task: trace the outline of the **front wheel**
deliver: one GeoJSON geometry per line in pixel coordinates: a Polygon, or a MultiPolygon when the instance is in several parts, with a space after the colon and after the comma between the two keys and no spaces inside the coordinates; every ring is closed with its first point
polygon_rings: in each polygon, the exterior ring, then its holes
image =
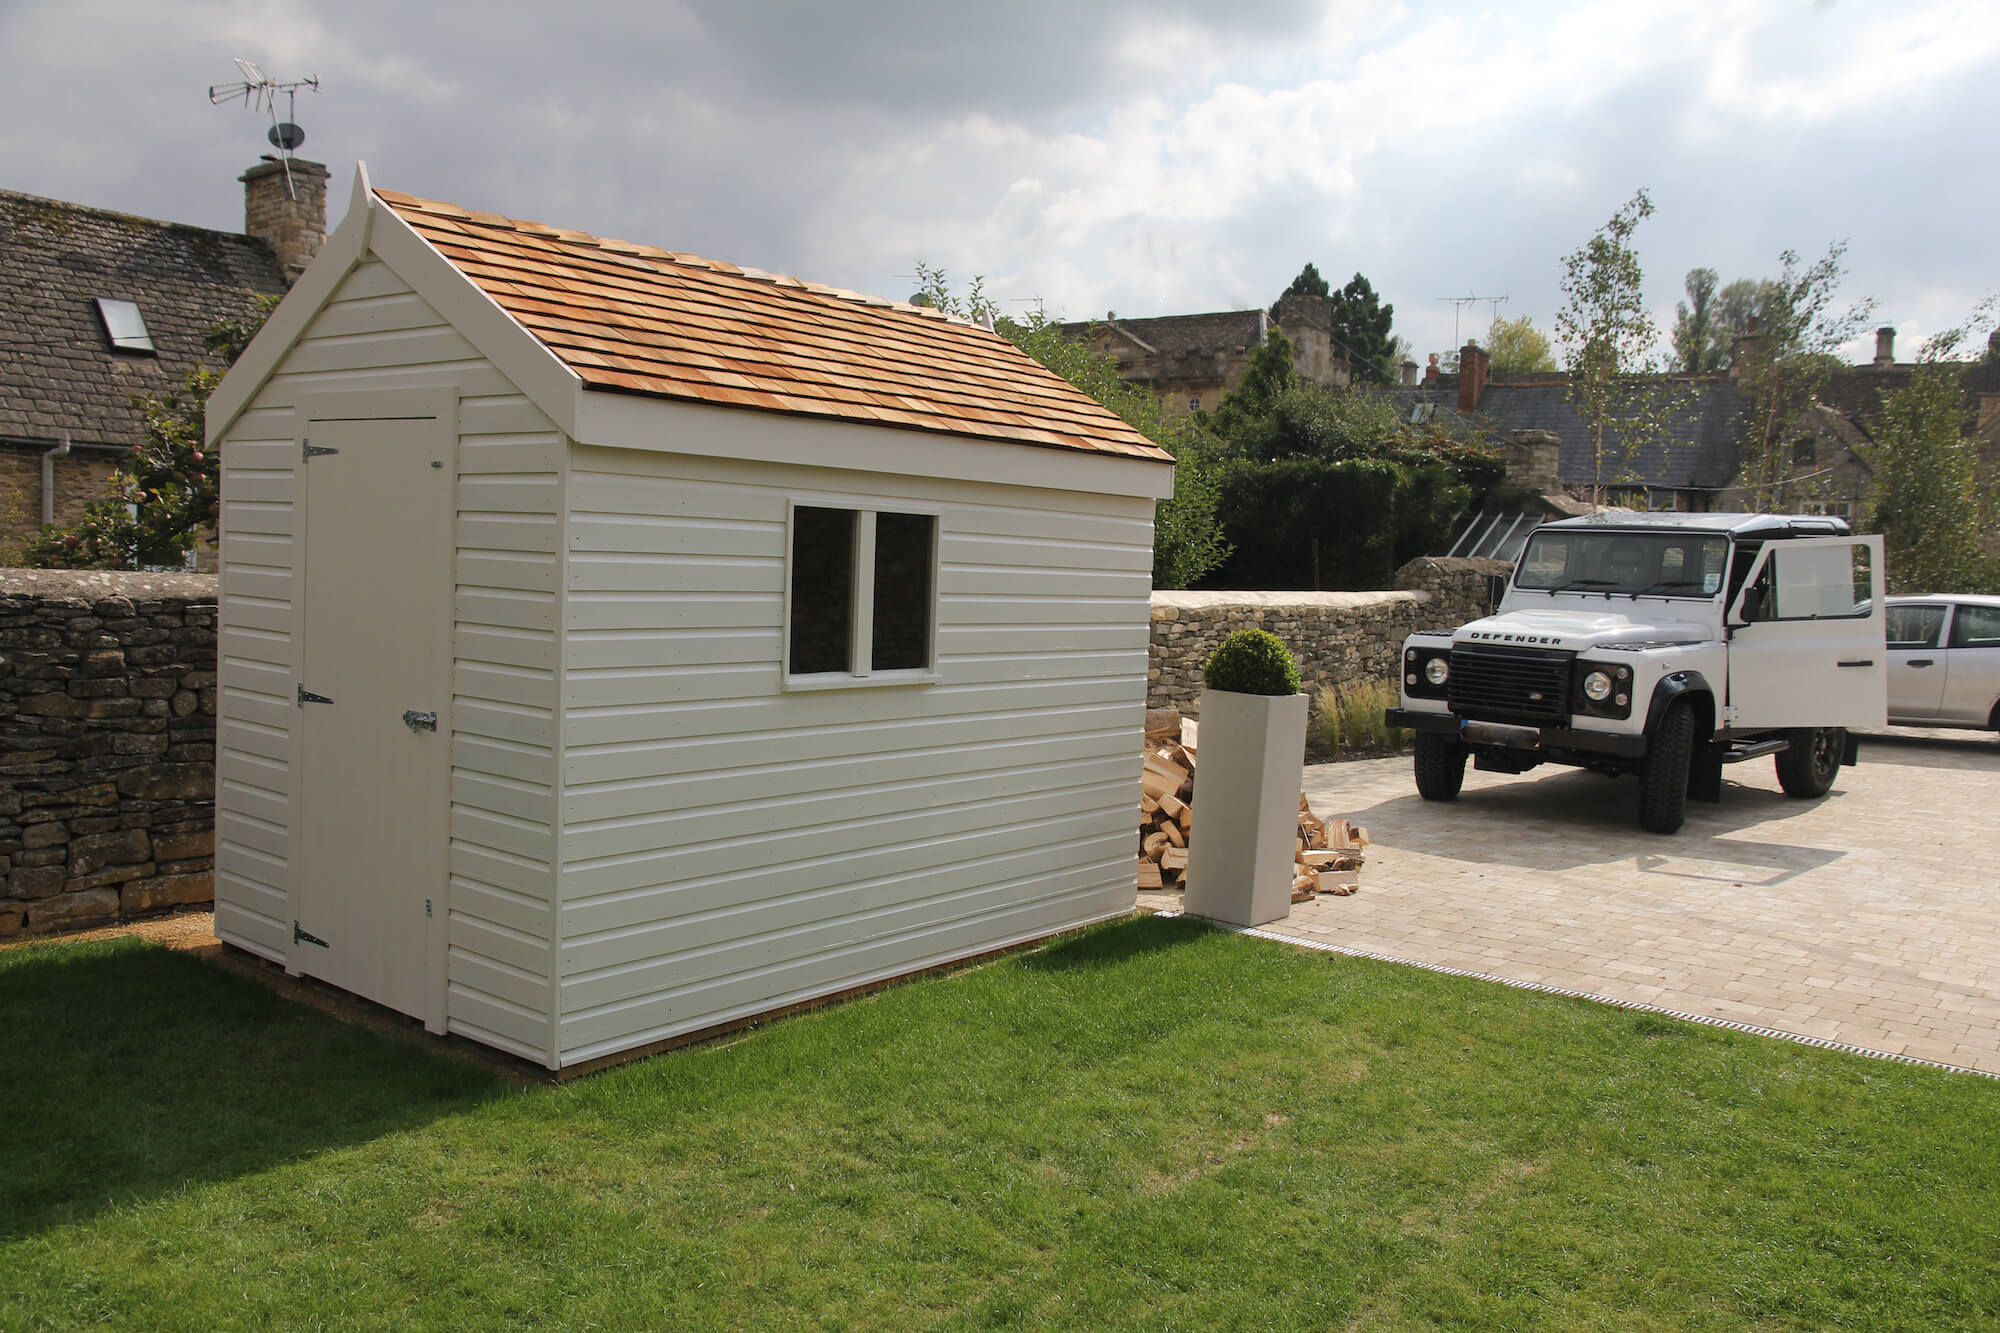
{"type": "Polygon", "coordinates": [[[1846,741],[1845,730],[1838,728],[1806,728],[1787,731],[1788,747],[1775,755],[1776,775],[1786,795],[1802,799],[1812,799],[1824,795],[1832,785],[1842,758],[1846,741]]]}
{"type": "Polygon", "coordinates": [[[1677,702],[1668,707],[1651,734],[1640,772],[1641,790],[1638,821],[1642,829],[1659,834],[1673,834],[1683,826],[1696,727],[1693,711],[1685,702],[1677,702]]]}
{"type": "Polygon", "coordinates": [[[1462,787],[1467,755],[1466,748],[1453,738],[1440,733],[1420,732],[1415,736],[1414,753],[1414,768],[1416,785],[1419,793],[1424,799],[1435,801],[1451,801],[1457,797],[1462,787]]]}

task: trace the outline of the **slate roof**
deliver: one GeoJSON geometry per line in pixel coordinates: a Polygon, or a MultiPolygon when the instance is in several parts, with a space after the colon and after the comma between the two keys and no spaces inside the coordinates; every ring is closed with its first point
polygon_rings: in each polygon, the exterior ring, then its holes
{"type": "Polygon", "coordinates": [[[1073,340],[1083,339],[1098,327],[1108,328],[1136,341],[1142,348],[1170,358],[1229,352],[1260,345],[1269,322],[1265,311],[1247,310],[1144,318],[1129,318],[1061,324],[1062,335],[1073,340]]]}
{"type": "MultiPolygon", "coordinates": [[[[1680,395],[1682,402],[1669,418],[1665,438],[1642,442],[1632,459],[1623,458],[1615,425],[1608,430],[1605,484],[1639,484],[1672,489],[1719,490],[1728,486],[1740,463],[1740,439],[1749,403],[1727,377],[1701,377],[1669,380],[1667,389],[1680,395]]],[[[1535,429],[1553,432],[1560,438],[1559,477],[1567,484],[1590,484],[1595,476],[1589,430],[1567,400],[1565,383],[1558,378],[1518,383],[1490,382],[1484,386],[1473,420],[1501,436],[1513,430],[1535,429]]],[[[1439,424],[1469,425],[1458,414],[1456,384],[1440,388],[1398,388],[1391,391],[1406,422],[1417,405],[1428,404],[1439,424]]]]}
{"type": "Polygon", "coordinates": [[[285,282],[269,246],[246,236],[169,223],[0,190],[0,437],[50,440],[69,432],[76,444],[136,445],[142,437],[140,412],[131,405],[133,395],[171,390],[203,356],[203,333],[223,318],[249,314],[259,294],[282,294],[285,282]],[[112,350],[94,303],[98,297],[135,301],[142,314],[158,355],[112,350]]]}
{"type": "Polygon", "coordinates": [[[651,246],[613,240],[378,189],[380,199],[595,390],[621,392],[1163,461],[1171,457],[1107,410],[991,331],[921,308],[651,246]]]}

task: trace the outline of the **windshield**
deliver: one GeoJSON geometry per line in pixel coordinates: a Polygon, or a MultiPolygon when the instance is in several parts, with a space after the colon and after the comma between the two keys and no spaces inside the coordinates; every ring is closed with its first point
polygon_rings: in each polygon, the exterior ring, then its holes
{"type": "Polygon", "coordinates": [[[1720,534],[1654,533],[1608,530],[1543,529],[1532,535],[1519,563],[1515,583],[1519,589],[1708,598],[1720,591],[1728,557],[1729,539],[1720,534]]]}

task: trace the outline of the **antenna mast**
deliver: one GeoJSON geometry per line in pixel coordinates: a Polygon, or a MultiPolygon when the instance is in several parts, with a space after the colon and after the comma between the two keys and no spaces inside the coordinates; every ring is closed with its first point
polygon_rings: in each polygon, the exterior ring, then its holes
{"type": "Polygon", "coordinates": [[[1496,297],[1471,295],[1463,297],[1441,297],[1435,299],[1454,304],[1454,351],[1459,345],[1459,319],[1463,311],[1473,305],[1483,302],[1492,302],[1492,317],[1497,320],[1497,306],[1510,298],[1505,294],[1496,297]]]}
{"type": "Polygon", "coordinates": [[[245,109],[266,111],[272,121],[266,137],[279,151],[279,160],[285,172],[288,196],[297,199],[290,167],[292,151],[304,144],[304,130],[295,123],[296,94],[302,88],[318,93],[319,84],[315,74],[296,81],[282,82],[273,79],[251,61],[236,58],[234,62],[243,77],[241,81],[209,87],[208,94],[212,106],[240,98],[245,109]],[[281,121],[276,110],[276,101],[281,94],[287,101],[287,115],[281,121]]]}

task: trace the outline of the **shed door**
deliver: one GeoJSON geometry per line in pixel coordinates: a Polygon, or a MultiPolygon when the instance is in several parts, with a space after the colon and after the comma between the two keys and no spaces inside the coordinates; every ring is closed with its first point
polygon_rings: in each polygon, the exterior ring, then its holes
{"type": "Polygon", "coordinates": [[[444,909],[448,830],[448,727],[452,442],[448,422],[424,418],[312,421],[307,439],[304,604],[300,688],[331,702],[301,696],[300,845],[292,965],[302,971],[407,1014],[439,1021],[430,1011],[439,967],[429,916],[444,909]],[[439,715],[438,730],[416,729],[405,722],[405,711],[439,715]]]}

